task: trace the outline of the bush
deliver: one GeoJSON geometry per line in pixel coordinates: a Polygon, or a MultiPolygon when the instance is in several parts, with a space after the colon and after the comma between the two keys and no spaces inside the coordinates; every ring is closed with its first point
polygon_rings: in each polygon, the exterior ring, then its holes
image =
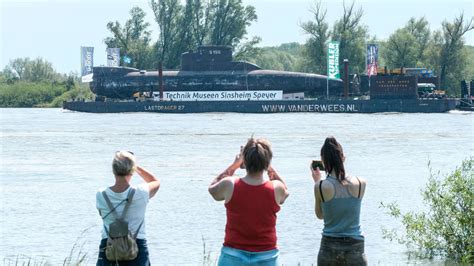
{"type": "Polygon", "coordinates": [[[88,85],[80,84],[82,85],[76,85],[70,90],[55,98],[52,102],[45,106],[50,107],[62,107],[62,105],[64,101],[77,100],[92,100],[94,97],[94,95],[89,88],[88,85]]]}
{"type": "Polygon", "coordinates": [[[16,82],[12,84],[4,83],[0,83],[0,107],[35,107],[47,103],[51,102],[54,98],[64,93],[66,89],[63,85],[59,84],[44,83],[16,82]]]}
{"type": "Polygon", "coordinates": [[[41,82],[37,83],[25,82],[15,82],[11,84],[7,83],[0,83],[0,107],[61,107],[64,100],[65,101],[77,99],[89,100],[93,98],[93,94],[86,84],[78,84],[73,81],[57,82],[49,83],[41,82]]]}
{"type": "Polygon", "coordinates": [[[388,230],[384,229],[384,237],[393,240],[395,239],[402,243],[406,244],[410,251],[414,251],[419,256],[432,258],[435,256],[441,256],[447,259],[453,259],[458,262],[467,263],[474,263],[474,207],[473,203],[474,199],[474,180],[473,167],[474,161],[472,157],[462,162],[461,167],[458,167],[454,172],[443,179],[439,177],[439,173],[435,176],[430,169],[431,174],[426,188],[422,192],[423,200],[427,205],[427,212],[416,213],[412,212],[402,214],[396,203],[387,204],[381,203],[382,207],[388,209],[391,216],[400,219],[405,228],[405,236],[399,236],[395,230],[388,230]]]}

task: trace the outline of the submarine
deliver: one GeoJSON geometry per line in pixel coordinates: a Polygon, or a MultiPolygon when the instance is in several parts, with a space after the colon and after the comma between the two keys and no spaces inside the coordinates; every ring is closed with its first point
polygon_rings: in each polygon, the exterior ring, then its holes
{"type": "MultiPolygon", "coordinates": [[[[329,91],[331,96],[341,96],[343,92],[343,81],[339,79],[329,79],[325,76],[316,74],[273,70],[265,70],[254,64],[243,61],[233,61],[232,54],[232,46],[199,46],[196,51],[184,52],[181,57],[181,70],[162,70],[163,98],[170,100],[201,100],[185,92],[219,92],[223,95],[233,96],[237,92],[261,92],[260,96],[265,96],[265,91],[274,91],[281,92],[282,99],[297,99],[326,97],[329,91]],[[234,92],[229,94],[224,92],[234,92]]],[[[159,91],[160,75],[159,71],[149,71],[126,67],[110,67],[100,66],[93,68],[93,80],[90,84],[91,91],[98,96],[113,99],[133,99],[136,93],[150,95],[159,91]]],[[[205,97],[206,94],[195,94],[194,95],[205,97]]]]}

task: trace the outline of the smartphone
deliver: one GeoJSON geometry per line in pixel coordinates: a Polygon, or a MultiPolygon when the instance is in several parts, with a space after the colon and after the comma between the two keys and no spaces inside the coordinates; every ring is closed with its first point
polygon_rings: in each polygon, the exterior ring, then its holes
{"type": "Polygon", "coordinates": [[[242,146],[240,155],[242,158],[241,157],[242,161],[242,162],[240,166],[240,169],[245,169],[246,168],[243,160],[243,151],[242,153],[243,148],[242,146]]]}
{"type": "Polygon", "coordinates": [[[319,166],[319,168],[321,171],[325,171],[324,165],[323,164],[321,160],[313,160],[312,163],[312,167],[315,171],[319,166]]]}

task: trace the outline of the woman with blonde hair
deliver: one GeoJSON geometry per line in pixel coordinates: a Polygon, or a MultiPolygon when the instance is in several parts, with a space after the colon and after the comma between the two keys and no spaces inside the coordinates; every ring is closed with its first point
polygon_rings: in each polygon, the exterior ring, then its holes
{"type": "Polygon", "coordinates": [[[160,186],[160,182],[152,173],[141,166],[137,165],[135,156],[132,152],[122,151],[116,151],[112,164],[112,168],[115,182],[112,186],[105,188],[99,190],[96,195],[96,206],[103,221],[102,236],[99,249],[99,254],[97,262],[97,266],[115,265],[130,265],[145,266],[150,264],[145,231],[145,216],[146,208],[150,198],[154,197],[160,186]],[[107,246],[110,230],[110,225],[117,221],[117,218],[128,224],[128,229],[136,240],[138,252],[135,259],[119,261],[111,261],[107,259],[107,246]],[[131,186],[130,182],[135,171],[145,182],[137,186],[131,186]]]}
{"type": "Polygon", "coordinates": [[[289,194],[285,183],[271,165],[273,155],[270,144],[267,140],[251,138],[231,165],[210,183],[209,192],[215,200],[225,202],[227,221],[225,231],[225,237],[218,264],[227,266],[238,265],[277,265],[279,253],[277,246],[276,225],[276,214],[289,194]],[[244,177],[234,176],[234,172],[242,166],[246,167],[246,173],[244,177]],[[268,177],[263,176],[266,171],[268,177]]]}
{"type": "Polygon", "coordinates": [[[317,218],[324,220],[324,225],[318,259],[318,265],[367,265],[367,260],[364,251],[364,237],[361,232],[360,221],[361,202],[365,192],[366,182],[364,179],[347,175],[345,169],[344,164],[345,158],[342,147],[334,137],[327,137],[321,149],[321,158],[327,175],[326,179],[321,180],[321,175],[319,167],[315,169],[311,168],[312,177],[315,183],[314,187],[315,201],[315,211],[317,218]]]}

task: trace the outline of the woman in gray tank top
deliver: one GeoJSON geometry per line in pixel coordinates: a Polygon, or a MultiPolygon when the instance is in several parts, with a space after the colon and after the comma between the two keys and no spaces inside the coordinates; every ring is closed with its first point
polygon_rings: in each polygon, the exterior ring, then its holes
{"type": "Polygon", "coordinates": [[[312,176],[315,183],[314,187],[315,201],[315,211],[317,218],[324,220],[324,225],[318,259],[318,265],[367,265],[367,260],[364,251],[364,238],[361,232],[360,225],[360,217],[361,201],[364,195],[366,185],[366,181],[362,178],[346,176],[344,165],[345,158],[342,147],[334,137],[327,137],[321,149],[321,158],[327,174],[326,179],[322,180],[319,167],[315,169],[311,168],[312,176]]]}

